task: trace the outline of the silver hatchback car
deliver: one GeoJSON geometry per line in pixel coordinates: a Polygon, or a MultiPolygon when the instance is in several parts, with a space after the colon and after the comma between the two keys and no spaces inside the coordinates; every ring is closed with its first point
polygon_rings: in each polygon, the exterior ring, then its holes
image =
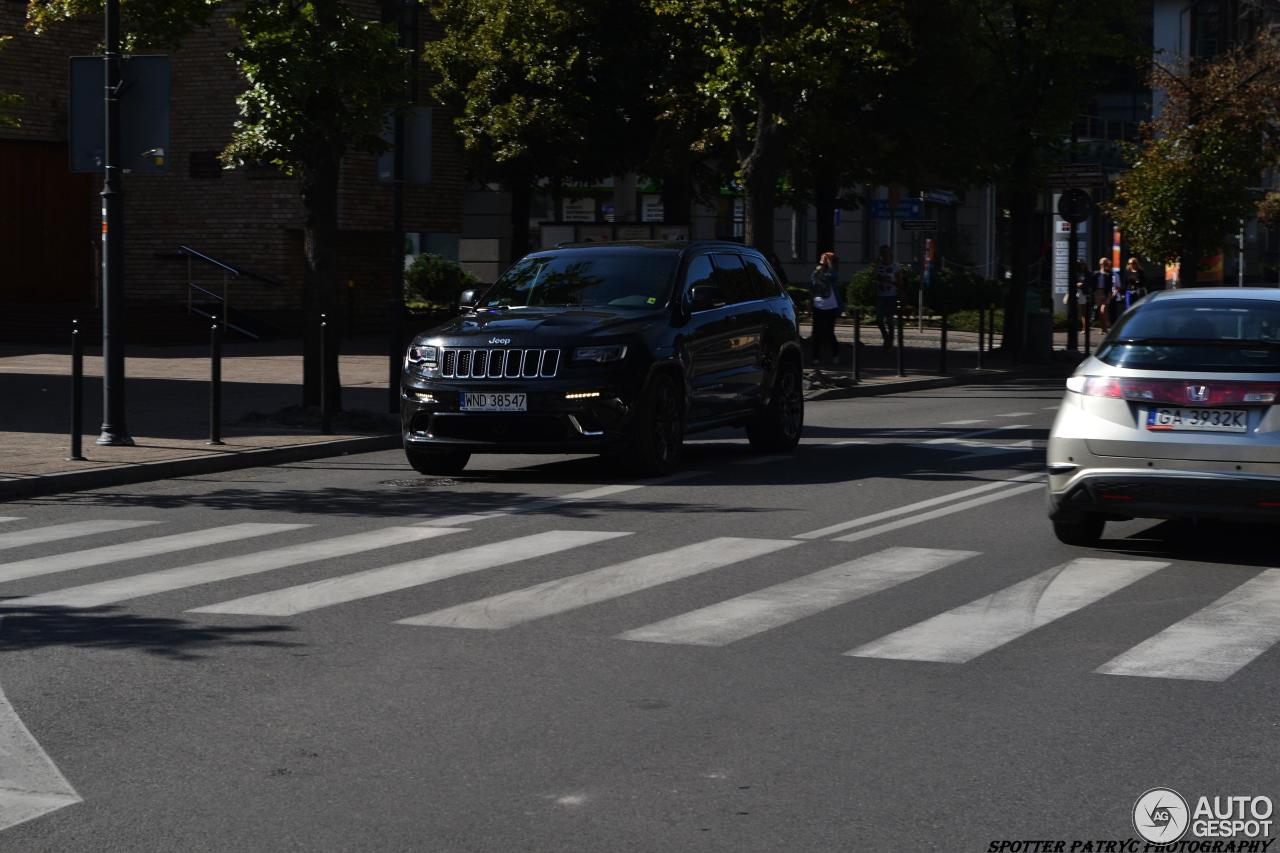
{"type": "Polygon", "coordinates": [[[1153,293],[1126,313],[1067,381],[1067,389],[1051,431],[1047,450],[1049,514],[1059,541],[1074,545],[1091,545],[1100,538],[1106,521],[1139,518],[1210,518],[1248,520],[1280,520],[1280,374],[1280,291],[1266,288],[1202,288],[1153,293]]]}

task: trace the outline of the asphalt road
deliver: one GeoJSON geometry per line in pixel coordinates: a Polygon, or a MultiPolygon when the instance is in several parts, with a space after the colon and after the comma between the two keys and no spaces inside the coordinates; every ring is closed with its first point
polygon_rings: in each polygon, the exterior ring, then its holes
{"type": "MultiPolygon", "coordinates": [[[[661,481],[628,481],[590,457],[477,457],[462,477],[420,478],[395,451],[0,504],[0,688],[80,801],[0,831],[0,851],[979,851],[1000,839],[1130,839],[1135,798],[1156,785],[1193,795],[1278,795],[1280,654],[1264,640],[1234,669],[1210,660],[1236,626],[1212,605],[1275,565],[1273,532],[1264,529],[1137,522],[1110,525],[1099,549],[1060,546],[1043,515],[1043,443],[1061,381],[1030,381],[810,404],[803,447],[792,457],[759,457],[734,433],[695,438],[683,474],[661,481]],[[1184,656],[1177,676],[1162,675],[1154,659],[1173,642],[1184,656]],[[1199,640],[1164,632],[1195,615],[1199,640]]],[[[1280,620],[1280,597],[1270,596],[1246,620],[1260,636],[1280,620]]]]}

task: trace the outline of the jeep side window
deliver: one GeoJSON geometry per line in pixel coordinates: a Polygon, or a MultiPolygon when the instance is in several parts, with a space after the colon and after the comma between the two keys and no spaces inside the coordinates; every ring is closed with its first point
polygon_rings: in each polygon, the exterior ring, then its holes
{"type": "Polygon", "coordinates": [[[767,264],[762,258],[752,255],[746,255],[741,257],[746,263],[747,271],[752,281],[753,288],[757,298],[772,298],[781,295],[781,288],[767,264]]]}
{"type": "Polygon", "coordinates": [[[692,298],[693,288],[697,286],[713,285],[719,286],[715,270],[708,255],[700,255],[690,259],[687,269],[683,294],[687,305],[692,298]]]}
{"type": "Polygon", "coordinates": [[[723,291],[726,304],[734,304],[753,300],[757,298],[746,268],[743,264],[740,256],[733,254],[714,254],[714,262],[720,272],[719,285],[723,291]]]}

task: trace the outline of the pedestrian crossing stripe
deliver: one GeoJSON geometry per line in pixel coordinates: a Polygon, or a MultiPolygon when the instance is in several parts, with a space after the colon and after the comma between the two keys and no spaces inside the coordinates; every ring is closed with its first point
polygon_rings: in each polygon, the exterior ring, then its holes
{"type": "Polygon", "coordinates": [[[154,521],[103,520],[91,520],[39,527],[0,534],[0,550],[54,542],[104,533],[133,529],[159,523],[154,521]]]}
{"type": "Polygon", "coordinates": [[[74,587],[18,599],[6,603],[11,606],[84,608],[102,606],[128,600],[270,571],[282,568],[355,554],[424,540],[463,531],[459,528],[391,527],[340,537],[325,539],[258,552],[248,557],[231,557],[74,587]]]}
{"type": "Polygon", "coordinates": [[[546,532],[327,579],[193,609],[187,612],[234,614],[265,616],[290,616],[322,608],[418,586],[445,579],[629,535],[625,532],[573,531],[553,530],[546,532]]]}
{"type": "Polygon", "coordinates": [[[0,523],[16,521],[21,520],[21,517],[6,517],[0,516],[0,523]]]}
{"type": "Polygon", "coordinates": [[[620,634],[619,639],[660,643],[721,646],[767,631],[884,590],[977,555],[978,552],[894,547],[760,590],[620,634]]]}
{"type": "MultiPolygon", "coordinates": [[[[1080,557],[980,598],[846,651],[848,657],[966,663],[1108,597],[1170,565],[1160,561],[1080,557]]],[[[618,640],[720,647],[752,637],[931,574],[978,555],[976,551],[891,547],[722,601],[617,633],[618,640]]],[[[497,630],[517,626],[791,549],[802,540],[717,537],[399,620],[406,625],[497,630]]],[[[1280,643],[1280,569],[1265,570],[1225,595],[1097,668],[1098,674],[1222,682],[1280,643]]],[[[434,555],[195,608],[186,612],[269,616],[290,616],[625,537],[627,532],[553,530],[434,555]]],[[[100,606],[451,535],[465,530],[414,524],[309,541],[9,599],[5,608],[100,606]]],[[[245,523],[204,529],[1,564],[0,582],[64,572],[307,528],[306,524],[245,523]]],[[[69,525],[32,528],[58,542],[69,525]]]]}
{"type": "Polygon", "coordinates": [[[954,609],[846,652],[847,656],[958,663],[964,663],[1102,599],[1168,565],[1164,562],[1082,558],[1042,572],[1023,581],[954,609]]]}
{"type": "Polygon", "coordinates": [[[1280,640],[1280,622],[1276,615],[1280,602],[1280,570],[1268,569],[1210,604],[1100,667],[1095,671],[1105,674],[1223,682],[1280,640]]]}
{"type": "Polygon", "coordinates": [[[24,560],[0,565],[0,582],[4,582],[64,572],[134,559],[153,556],[309,527],[305,524],[242,523],[181,533],[91,549],[24,560]]]}
{"type": "Polygon", "coordinates": [[[402,620],[399,624],[478,629],[500,629],[565,612],[776,552],[800,544],[793,540],[773,540],[721,537],[624,562],[581,574],[561,578],[511,592],[402,620]]]}

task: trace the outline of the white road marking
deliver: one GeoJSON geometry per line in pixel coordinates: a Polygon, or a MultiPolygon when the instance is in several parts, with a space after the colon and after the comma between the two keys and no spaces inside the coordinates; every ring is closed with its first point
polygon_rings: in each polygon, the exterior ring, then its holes
{"type": "Polygon", "coordinates": [[[974,439],[985,436],[1013,430],[1028,428],[1028,424],[1013,424],[1000,427],[963,433],[957,436],[941,437],[924,442],[925,446],[942,445],[949,445],[976,446],[970,443],[974,439]]]}
{"type": "Polygon", "coordinates": [[[985,495],[908,518],[885,523],[877,526],[835,538],[835,542],[854,542],[935,519],[1034,491],[1044,489],[1043,484],[1033,483],[1014,487],[994,494],[985,495]]]}
{"type": "Polygon", "coordinates": [[[617,635],[619,639],[674,644],[721,646],[761,633],[884,590],[977,555],[978,552],[894,547],[766,588],[617,635]]]}
{"type": "Polygon", "coordinates": [[[58,573],[127,560],[152,556],[308,527],[308,524],[279,524],[244,523],[189,532],[9,563],[0,565],[0,582],[58,573]]]}
{"type": "Polygon", "coordinates": [[[1042,411],[1052,411],[1057,412],[1061,407],[1061,403],[1051,406],[1043,407],[1042,411]]]}
{"type": "Polygon", "coordinates": [[[632,593],[798,545],[797,541],[722,537],[631,560],[588,572],[545,582],[537,585],[401,620],[400,624],[479,629],[502,629],[632,593]]]}
{"type": "Polygon", "coordinates": [[[989,445],[974,443],[975,448],[969,452],[953,458],[952,462],[959,462],[967,459],[995,455],[999,455],[1017,452],[1023,452],[1033,449],[1033,443],[1030,439],[1007,445],[989,445]]]}
{"type": "Polygon", "coordinates": [[[939,426],[963,426],[974,425],[984,423],[986,419],[968,419],[966,420],[957,420],[945,422],[941,422],[939,426]]]}
{"type": "Polygon", "coordinates": [[[1044,473],[1035,472],[1003,480],[991,482],[945,495],[939,496],[832,525],[795,536],[798,539],[814,539],[851,529],[876,523],[887,519],[910,514],[920,510],[1003,488],[1021,482],[1043,479],[1044,473]]]}
{"type": "Polygon", "coordinates": [[[1035,413],[1031,412],[1027,412],[1014,412],[995,415],[995,417],[1006,418],[1026,417],[1031,416],[1035,413]]]}
{"type": "Polygon", "coordinates": [[[463,514],[429,519],[419,523],[419,526],[444,527],[459,527],[499,517],[540,511],[569,503],[594,500],[643,488],[647,486],[658,486],[682,481],[702,476],[710,472],[700,470],[693,470],[639,483],[609,485],[565,495],[534,499],[472,514],[463,514]]]}
{"type": "Polygon", "coordinates": [[[258,552],[249,555],[226,558],[58,590],[5,602],[10,607],[48,606],[88,608],[274,570],[424,540],[462,531],[456,528],[392,527],[258,552]]]}
{"type": "Polygon", "coordinates": [[[0,549],[10,549],[30,545],[47,543],[102,533],[131,529],[159,523],[155,521],[91,520],[40,527],[8,533],[0,534],[0,549]]]}
{"type": "Polygon", "coordinates": [[[1230,677],[1280,640],[1280,570],[1268,569],[1241,585],[1205,608],[1178,622],[1095,670],[1104,674],[1221,682],[1230,677]]]}
{"type": "Polygon", "coordinates": [[[0,523],[21,520],[21,517],[0,517],[0,523]]]}
{"type": "Polygon", "coordinates": [[[554,530],[541,533],[347,575],[335,577],[193,609],[186,612],[236,614],[266,616],[290,616],[317,609],[418,586],[440,580],[546,555],[627,535],[623,532],[563,531],[554,530]]]}
{"type": "Polygon", "coordinates": [[[1080,558],[1040,573],[1002,590],[846,652],[847,656],[958,663],[964,663],[1091,604],[1169,565],[1165,562],[1080,558]]]}
{"type": "Polygon", "coordinates": [[[0,692],[0,831],[82,801],[79,795],[25,726],[8,700],[0,692]]]}

